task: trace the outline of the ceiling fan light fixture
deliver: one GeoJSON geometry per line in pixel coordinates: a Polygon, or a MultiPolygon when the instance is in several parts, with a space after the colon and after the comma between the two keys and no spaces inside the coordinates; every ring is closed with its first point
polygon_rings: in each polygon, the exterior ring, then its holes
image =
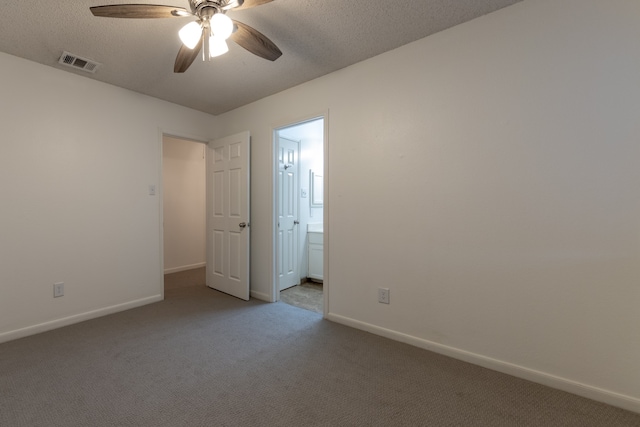
{"type": "Polygon", "coordinates": [[[202,33],[202,29],[199,23],[195,21],[193,21],[183,27],[179,32],[179,36],[184,45],[190,49],[194,49],[200,40],[202,33]]]}
{"type": "Polygon", "coordinates": [[[149,4],[115,4],[90,7],[91,12],[95,17],[152,19],[159,18],[178,18],[191,15],[192,21],[178,31],[182,43],[174,64],[174,73],[184,73],[201,53],[203,60],[207,61],[228,51],[228,47],[225,40],[233,35],[234,42],[251,53],[269,61],[274,61],[282,55],[281,51],[269,38],[250,26],[241,22],[229,19],[226,15],[227,11],[248,9],[274,1],[272,0],[188,0],[190,10],[179,7],[149,4]]]}
{"type": "Polygon", "coordinates": [[[211,36],[209,44],[209,54],[211,58],[219,56],[229,51],[226,41],[222,38],[218,36],[211,36]]]}
{"type": "Polygon", "coordinates": [[[211,17],[211,28],[214,36],[219,37],[223,40],[228,39],[231,35],[233,31],[234,27],[233,21],[223,13],[217,13],[211,17]]]}

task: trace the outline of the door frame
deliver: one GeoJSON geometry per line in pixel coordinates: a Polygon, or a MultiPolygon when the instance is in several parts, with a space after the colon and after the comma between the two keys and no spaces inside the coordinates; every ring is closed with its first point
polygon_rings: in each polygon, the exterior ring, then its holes
{"type": "Polygon", "coordinates": [[[277,272],[277,222],[278,218],[276,200],[278,189],[278,142],[277,138],[279,130],[323,118],[323,187],[324,193],[323,210],[323,316],[326,318],[330,311],[329,303],[330,285],[330,275],[329,250],[330,236],[329,193],[330,189],[329,182],[329,110],[321,112],[284,120],[271,126],[272,152],[271,166],[272,194],[271,201],[272,207],[271,258],[271,290],[270,301],[275,302],[279,301],[279,296],[277,272]]]}
{"type": "Polygon", "coordinates": [[[165,136],[194,142],[203,144],[207,149],[210,139],[206,137],[168,129],[158,128],[159,151],[158,166],[158,181],[156,185],[156,192],[158,199],[159,221],[159,286],[161,297],[164,301],[164,185],[163,187],[164,176],[163,169],[164,165],[163,152],[165,136]]]}

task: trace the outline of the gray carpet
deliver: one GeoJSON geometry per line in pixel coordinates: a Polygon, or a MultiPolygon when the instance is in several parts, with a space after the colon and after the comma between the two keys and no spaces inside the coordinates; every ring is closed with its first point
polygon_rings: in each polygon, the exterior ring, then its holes
{"type": "Polygon", "coordinates": [[[165,301],[0,345],[0,426],[583,426],[640,426],[639,415],[422,350],[323,320],[319,314],[280,303],[244,302],[205,287],[194,272],[168,276],[165,301]]]}

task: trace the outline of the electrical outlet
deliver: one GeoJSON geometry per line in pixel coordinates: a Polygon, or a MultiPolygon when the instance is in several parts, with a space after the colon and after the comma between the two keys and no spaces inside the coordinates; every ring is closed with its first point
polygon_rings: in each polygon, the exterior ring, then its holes
{"type": "Polygon", "coordinates": [[[379,288],[378,291],[378,299],[379,303],[389,304],[390,302],[390,290],[387,288],[379,288]]]}
{"type": "Polygon", "coordinates": [[[64,283],[62,282],[58,282],[60,283],[56,283],[53,285],[54,295],[53,293],[54,298],[60,297],[64,296],[64,283]]]}

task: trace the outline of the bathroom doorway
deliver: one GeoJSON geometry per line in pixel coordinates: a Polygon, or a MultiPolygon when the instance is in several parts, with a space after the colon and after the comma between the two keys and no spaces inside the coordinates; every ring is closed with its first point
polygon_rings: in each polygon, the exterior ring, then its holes
{"type": "Polygon", "coordinates": [[[303,308],[322,313],[324,304],[323,286],[324,280],[324,167],[325,123],[324,116],[275,129],[274,134],[276,188],[274,192],[274,204],[276,213],[275,236],[275,257],[276,275],[275,292],[278,300],[303,308]]]}

